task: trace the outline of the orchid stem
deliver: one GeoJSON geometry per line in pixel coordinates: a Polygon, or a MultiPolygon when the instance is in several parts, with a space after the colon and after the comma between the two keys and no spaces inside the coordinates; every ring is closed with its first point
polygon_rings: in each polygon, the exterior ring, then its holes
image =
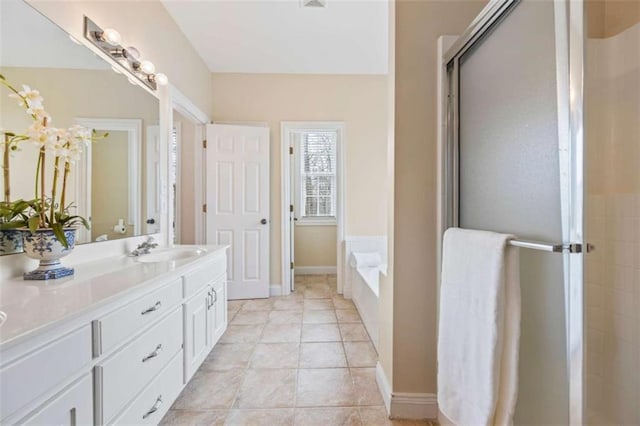
{"type": "Polygon", "coordinates": [[[9,162],[10,158],[9,159],[10,147],[10,136],[6,134],[4,135],[5,139],[3,163],[4,192],[5,202],[8,208],[10,201],[10,166],[9,162]]]}
{"type": "Polygon", "coordinates": [[[45,164],[46,160],[45,153],[45,147],[43,146],[40,150],[40,156],[39,160],[40,166],[40,219],[40,228],[46,228],[46,217],[45,210],[46,206],[45,199],[45,164]]]}
{"type": "Polygon", "coordinates": [[[51,193],[50,208],[50,212],[49,221],[52,226],[55,221],[55,204],[58,178],[59,174],[59,163],[60,157],[56,155],[54,163],[54,169],[53,184],[51,193]]]}
{"type": "Polygon", "coordinates": [[[62,216],[65,210],[66,195],[67,181],[68,176],[70,172],[70,163],[67,159],[67,161],[65,161],[65,168],[63,178],[60,207],[60,215],[62,216]]]}

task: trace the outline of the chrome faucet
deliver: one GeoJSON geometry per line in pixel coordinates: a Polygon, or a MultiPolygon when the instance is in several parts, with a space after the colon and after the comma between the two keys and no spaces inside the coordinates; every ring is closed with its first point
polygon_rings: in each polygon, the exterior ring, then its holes
{"type": "Polygon", "coordinates": [[[158,244],[153,242],[154,241],[153,237],[149,237],[147,240],[138,245],[136,249],[129,253],[129,256],[134,257],[135,257],[147,254],[151,251],[150,250],[158,246],[158,244]]]}

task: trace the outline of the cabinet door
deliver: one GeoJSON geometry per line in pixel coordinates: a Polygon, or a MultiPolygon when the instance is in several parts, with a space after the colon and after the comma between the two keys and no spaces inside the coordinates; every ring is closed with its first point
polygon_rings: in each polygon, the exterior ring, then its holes
{"type": "Polygon", "coordinates": [[[211,319],[210,299],[209,295],[210,287],[207,286],[193,298],[184,305],[185,327],[184,333],[185,337],[184,345],[185,355],[185,383],[191,378],[200,365],[204,360],[213,346],[212,338],[213,326],[211,319]]]}
{"type": "Polygon", "coordinates": [[[215,345],[225,331],[227,326],[227,300],[226,279],[223,279],[213,285],[215,293],[214,292],[215,301],[212,314],[213,326],[213,345],[215,345]]]}
{"type": "Polygon", "coordinates": [[[91,376],[89,373],[73,385],[62,391],[51,400],[42,406],[34,413],[28,417],[21,420],[18,424],[33,425],[59,425],[63,426],[70,425],[89,425],[93,424],[93,389],[91,376]]]}

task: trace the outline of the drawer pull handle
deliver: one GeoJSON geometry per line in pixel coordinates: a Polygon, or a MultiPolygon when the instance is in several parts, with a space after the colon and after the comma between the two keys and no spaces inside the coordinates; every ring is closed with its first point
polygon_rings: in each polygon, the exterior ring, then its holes
{"type": "Polygon", "coordinates": [[[210,289],[210,291],[207,294],[207,310],[208,310],[212,307],[214,303],[213,300],[213,296],[210,289]]]}
{"type": "Polygon", "coordinates": [[[142,362],[145,362],[153,358],[157,357],[160,353],[162,349],[162,344],[158,344],[158,345],[155,350],[151,353],[143,357],[142,362]]]}
{"type": "Polygon", "coordinates": [[[141,312],[141,315],[145,315],[160,309],[161,305],[161,301],[157,301],[154,306],[150,307],[146,309],[141,312]]]}
{"type": "Polygon", "coordinates": [[[214,302],[213,300],[212,305],[216,303],[217,303],[217,292],[214,288],[213,290],[212,288],[213,294],[215,297],[214,302]]]}
{"type": "Polygon", "coordinates": [[[159,395],[156,401],[152,407],[142,416],[142,419],[146,419],[149,416],[154,413],[159,409],[162,404],[162,395],[159,395]]]}

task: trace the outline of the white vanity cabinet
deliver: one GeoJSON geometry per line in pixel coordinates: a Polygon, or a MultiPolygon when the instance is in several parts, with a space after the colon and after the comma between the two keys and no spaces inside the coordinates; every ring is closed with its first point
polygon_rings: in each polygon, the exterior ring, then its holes
{"type": "Polygon", "coordinates": [[[196,293],[184,303],[184,332],[185,338],[184,342],[185,356],[184,364],[185,368],[185,383],[190,380],[193,375],[225,331],[227,326],[226,315],[226,277],[225,264],[217,260],[190,275],[184,277],[185,293],[189,294],[196,293]]]}
{"type": "MultiPolygon", "coordinates": [[[[83,295],[99,294],[109,298],[106,303],[85,306],[75,315],[64,321],[45,324],[45,330],[13,340],[7,345],[6,335],[0,334],[0,424],[92,425],[157,425],[226,329],[226,247],[212,246],[202,258],[158,267],[138,263],[128,264],[121,274],[110,272],[103,281],[98,277],[76,283],[83,295]],[[108,292],[110,284],[114,289],[112,295],[108,292]],[[96,286],[92,288],[79,288],[84,285],[96,286]],[[143,278],[142,284],[134,280],[143,278]]],[[[51,300],[41,301],[35,297],[30,304],[49,307],[46,313],[59,309],[51,300]]],[[[18,311],[9,311],[8,318],[19,315],[18,311]]],[[[77,267],[76,277],[81,277],[82,267],[77,267]]],[[[69,310],[67,299],[59,302],[69,310]]],[[[58,296],[54,291],[47,297],[58,296]]]]}
{"type": "Polygon", "coordinates": [[[87,374],[78,381],[59,392],[52,400],[45,403],[31,414],[19,422],[25,425],[47,425],[66,426],[87,425],[93,423],[93,408],[92,385],[91,375],[87,374]]]}

